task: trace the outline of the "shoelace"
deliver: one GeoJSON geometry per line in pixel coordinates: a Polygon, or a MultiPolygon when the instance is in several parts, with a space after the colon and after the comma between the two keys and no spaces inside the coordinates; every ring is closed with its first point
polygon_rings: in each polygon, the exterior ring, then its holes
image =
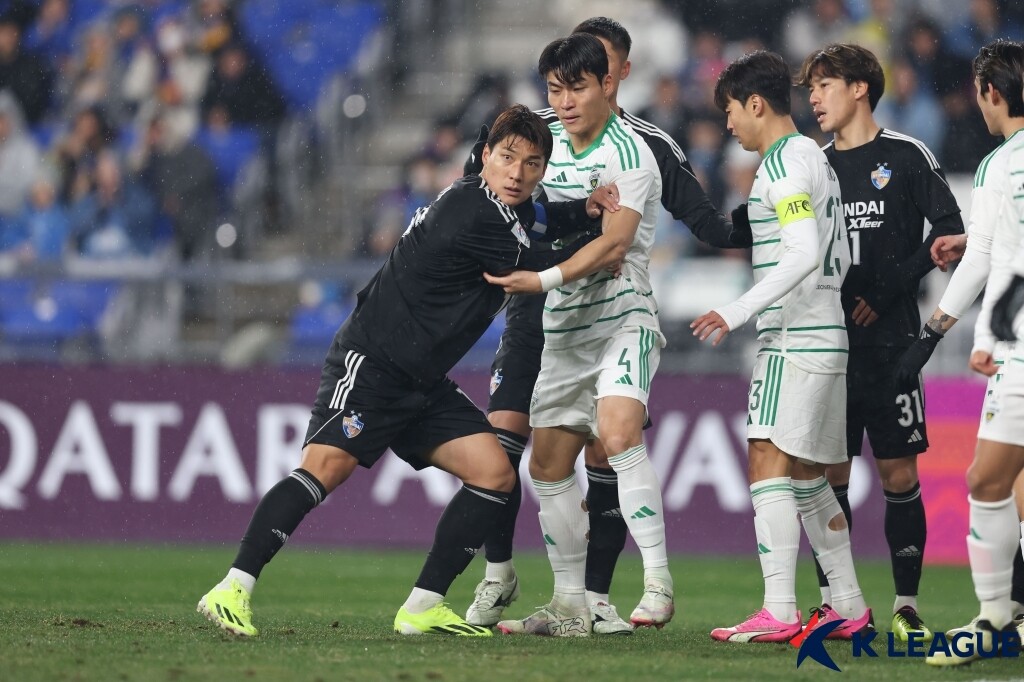
{"type": "Polygon", "coordinates": [[[909,627],[908,629],[914,630],[918,630],[922,629],[924,625],[923,622],[918,615],[914,611],[901,609],[896,615],[906,622],[909,627]]]}

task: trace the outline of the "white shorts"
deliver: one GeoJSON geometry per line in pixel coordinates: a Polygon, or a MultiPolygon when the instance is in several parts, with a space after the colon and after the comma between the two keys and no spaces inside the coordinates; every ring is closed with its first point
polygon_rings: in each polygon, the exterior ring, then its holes
{"type": "Polygon", "coordinates": [[[996,442],[1020,446],[1024,446],[1024,362],[1007,357],[1004,364],[1000,365],[997,374],[989,378],[986,396],[984,402],[977,438],[996,442]]]}
{"type": "Polygon", "coordinates": [[[767,439],[786,454],[818,464],[835,464],[847,461],[846,434],[846,412],[847,394],[845,374],[817,374],[804,371],[782,356],[766,353],[758,356],[753,371],[749,394],[747,432],[748,439],[767,439]]]}
{"type": "Polygon", "coordinates": [[[647,406],[651,382],[660,362],[661,337],[657,332],[647,328],[633,326],[617,330],[610,338],[597,339],[564,349],[544,349],[541,359],[541,367],[531,400],[530,423],[533,428],[562,426],[597,435],[596,412],[597,400],[607,396],[621,396],[635,399],[647,406]]]}

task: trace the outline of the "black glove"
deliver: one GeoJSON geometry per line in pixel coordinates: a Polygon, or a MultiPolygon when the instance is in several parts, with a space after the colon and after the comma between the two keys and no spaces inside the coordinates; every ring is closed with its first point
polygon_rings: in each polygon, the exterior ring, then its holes
{"type": "Polygon", "coordinates": [[[478,136],[472,147],[470,155],[464,164],[463,173],[464,176],[471,175],[478,175],[483,169],[482,155],[489,133],[488,125],[482,125],[478,136]]]}
{"type": "Polygon", "coordinates": [[[923,327],[917,340],[905,350],[896,362],[893,373],[893,383],[899,387],[906,386],[916,382],[922,369],[931,356],[943,335],[929,327],[923,327]]]}
{"type": "Polygon", "coordinates": [[[748,214],[748,205],[744,203],[735,208],[731,213],[731,221],[733,225],[733,229],[730,235],[730,242],[737,248],[747,248],[752,246],[752,232],[748,214]]]}
{"type": "Polygon", "coordinates": [[[1007,288],[994,305],[992,312],[990,325],[993,333],[999,341],[1016,341],[1016,335],[1013,328],[1014,320],[1024,303],[1024,277],[1015,274],[1007,288]]]}

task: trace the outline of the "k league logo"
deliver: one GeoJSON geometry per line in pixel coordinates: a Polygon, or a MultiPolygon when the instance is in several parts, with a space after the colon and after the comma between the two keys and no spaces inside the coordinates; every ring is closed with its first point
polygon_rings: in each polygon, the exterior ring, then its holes
{"type": "MultiPolygon", "coordinates": [[[[906,650],[897,649],[894,632],[885,633],[886,649],[875,651],[876,639],[879,633],[873,630],[854,632],[851,641],[851,653],[854,658],[877,658],[881,652],[889,658],[923,658],[939,654],[954,658],[992,658],[998,656],[1013,658],[1020,657],[1021,640],[1014,629],[991,633],[991,637],[985,637],[986,633],[962,631],[948,638],[943,632],[936,632],[931,643],[924,641],[922,632],[909,632],[906,650]]],[[[803,631],[791,640],[790,644],[798,649],[797,668],[808,658],[836,672],[842,672],[824,646],[824,642],[833,631],[846,620],[830,621],[818,627],[816,612],[803,631]]]]}

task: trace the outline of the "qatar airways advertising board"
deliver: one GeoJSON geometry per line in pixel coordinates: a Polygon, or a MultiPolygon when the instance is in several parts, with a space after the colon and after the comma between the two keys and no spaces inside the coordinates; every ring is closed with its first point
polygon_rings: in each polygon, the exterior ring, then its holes
{"type": "MultiPolygon", "coordinates": [[[[298,465],[310,407],[318,384],[317,370],[263,369],[235,372],[206,368],[82,368],[0,365],[0,539],[235,543],[241,536],[255,504],[265,491],[298,465]]],[[[650,456],[662,482],[670,551],[690,553],[749,553],[755,544],[746,471],[745,426],[747,383],[743,377],[697,377],[658,375],[652,387],[651,415],[655,425],[645,433],[650,456]]],[[[372,470],[360,470],[308,517],[292,539],[296,542],[373,547],[429,547],[438,515],[459,486],[455,478],[435,470],[416,471],[389,453],[372,470]]],[[[971,459],[984,385],[979,379],[930,381],[926,408],[931,449],[920,460],[923,495],[929,518],[928,562],[966,562],[967,505],[964,473],[971,459]]],[[[854,550],[863,556],[887,556],[883,528],[884,503],[870,455],[855,462],[851,499],[855,515],[854,550]]],[[[526,485],[516,546],[542,547],[533,489],[526,485]]],[[[484,372],[452,375],[478,405],[485,405],[489,378],[484,372]]],[[[529,449],[521,467],[525,475],[529,449]]]]}

